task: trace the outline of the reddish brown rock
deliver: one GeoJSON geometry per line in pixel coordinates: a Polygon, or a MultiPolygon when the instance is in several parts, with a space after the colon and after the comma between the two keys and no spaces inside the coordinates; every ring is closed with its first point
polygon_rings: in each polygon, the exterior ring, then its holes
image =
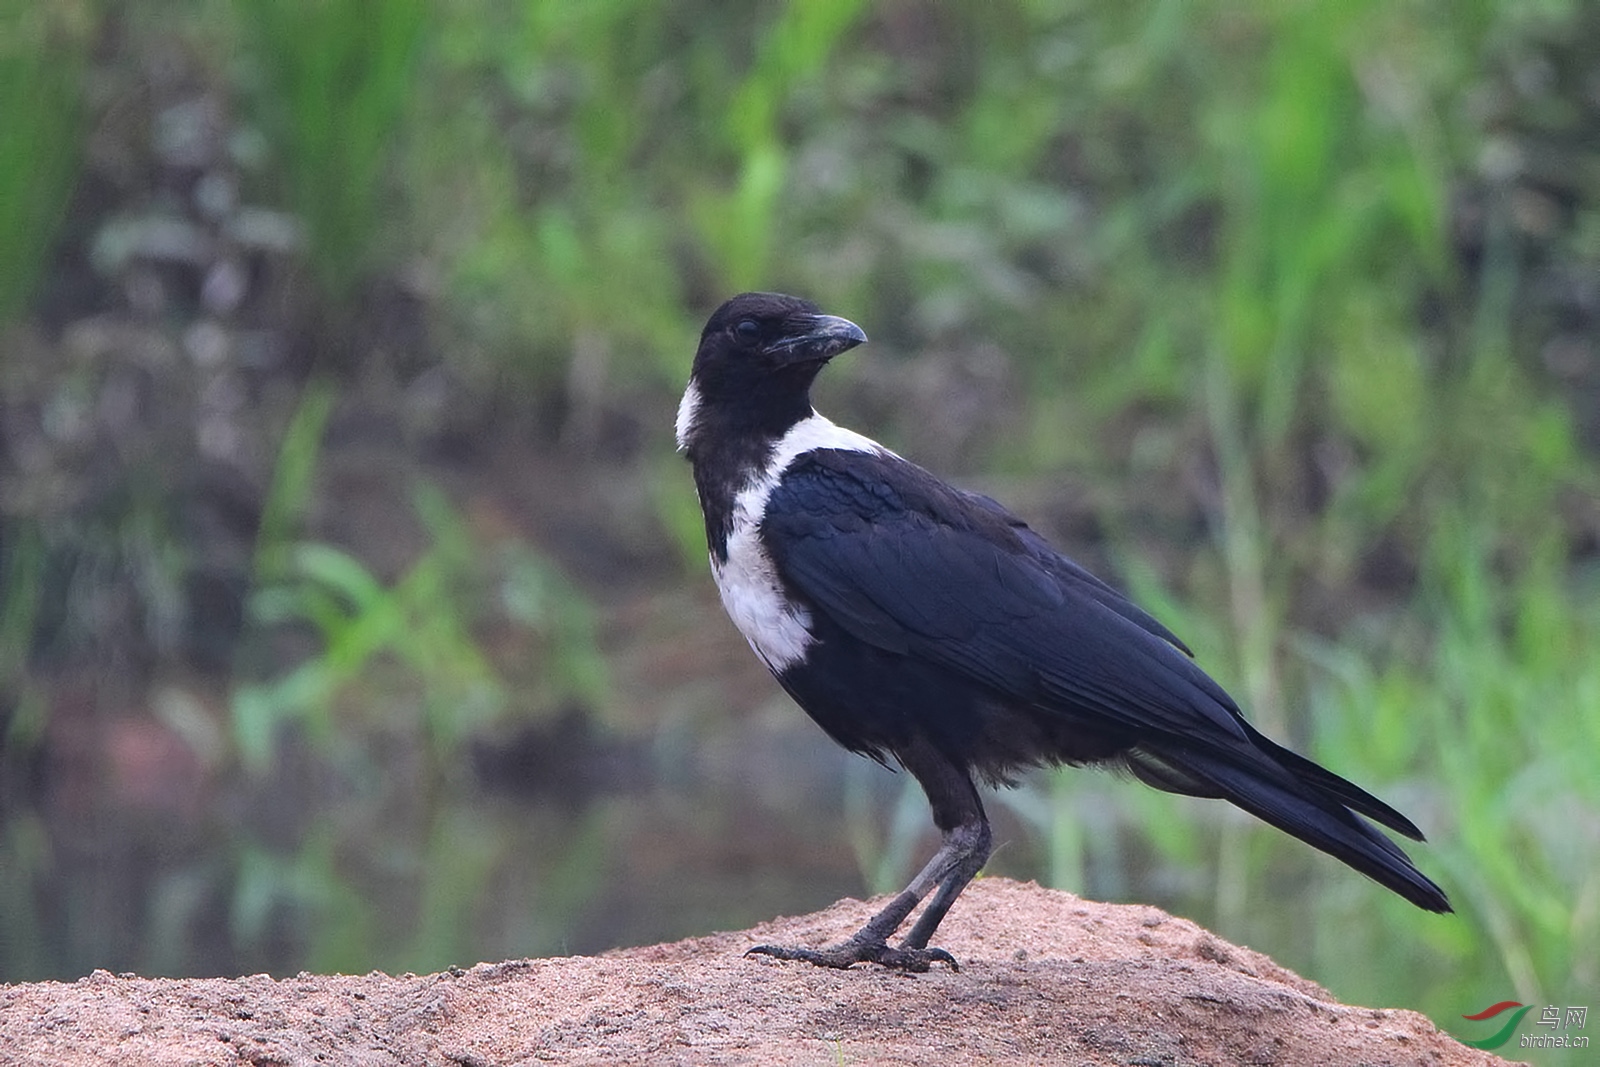
{"type": "Polygon", "coordinates": [[[209,1064],[500,1065],[553,1062],[595,1064],[1050,1064],[1183,1067],[1194,1065],[1474,1067],[1505,1062],[1461,1045],[1416,1012],[1343,1006],[1316,984],[1155,908],[1092,903],[1068,894],[1000,879],[980,879],[968,889],[940,932],[940,942],[961,960],[962,971],[904,975],[863,967],[841,972],[741,955],[744,948],[762,942],[823,944],[856,930],[876,905],[847,900],[814,915],[778,920],[747,931],[585,957],[507,962],[425,976],[314,976],[184,980],[119,978],[101,971],[77,982],[0,986],[0,1056],[6,1064],[209,1064]]]}

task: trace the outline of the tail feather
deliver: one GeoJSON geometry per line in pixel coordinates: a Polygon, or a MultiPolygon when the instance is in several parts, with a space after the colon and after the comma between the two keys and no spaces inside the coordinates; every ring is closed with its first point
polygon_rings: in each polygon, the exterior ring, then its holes
{"type": "Polygon", "coordinates": [[[1253,815],[1336,858],[1427,911],[1452,912],[1446,893],[1417,869],[1410,859],[1392,840],[1357,816],[1357,812],[1418,841],[1422,835],[1409,820],[1359,787],[1256,734],[1258,749],[1251,759],[1200,750],[1190,745],[1168,747],[1146,742],[1126,757],[1130,770],[1147,783],[1171,792],[1226,799],[1253,815]]]}
{"type": "Polygon", "coordinates": [[[1395,809],[1353,783],[1267,738],[1246,723],[1246,731],[1257,747],[1298,778],[1318,791],[1335,798],[1345,806],[1412,840],[1425,841],[1424,835],[1411,820],[1395,809]]]}

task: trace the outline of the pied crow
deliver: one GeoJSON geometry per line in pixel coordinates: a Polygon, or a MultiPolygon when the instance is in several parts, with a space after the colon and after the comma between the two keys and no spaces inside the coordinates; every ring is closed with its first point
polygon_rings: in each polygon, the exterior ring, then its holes
{"type": "Polygon", "coordinates": [[[1096,764],[1115,766],[1164,791],[1225,800],[1330,854],[1428,911],[1449,912],[1448,899],[1371,820],[1419,842],[1423,836],[1409,819],[1371,794],[1261,735],[1169,629],[1068,558],[994,500],[953,487],[865,436],[836,425],[812,409],[810,387],[829,359],[867,341],[861,328],[800,298],[774,293],[744,293],[722,304],[704,328],[676,421],[677,444],[690,461],[704,519],[712,571],[726,612],[783,688],[839,745],[886,763],[890,756],[921,783],[942,836],[941,848],[909,885],[849,940],[826,949],[761,945],[750,952],[835,967],[866,961],[915,972],[956,960],[928,942],[953,902],[990,856],[991,834],[975,781],[1000,784],[1031,765],[1096,764]],[[932,898],[898,946],[888,941],[931,892],[932,898]]]}

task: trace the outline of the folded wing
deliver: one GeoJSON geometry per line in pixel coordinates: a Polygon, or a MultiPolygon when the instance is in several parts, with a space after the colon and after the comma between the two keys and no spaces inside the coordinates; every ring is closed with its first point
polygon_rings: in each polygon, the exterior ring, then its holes
{"type": "Polygon", "coordinates": [[[1245,721],[1231,697],[1193,662],[1177,637],[1117,592],[1062,555],[991,499],[955,490],[913,464],[868,453],[821,450],[799,456],[769,498],[762,533],[782,581],[851,635],[876,647],[938,665],[980,685],[1007,704],[1044,716],[1064,716],[1126,742],[1118,760],[1146,783],[1168,791],[1225,799],[1340,859],[1427,909],[1448,910],[1444,896],[1391,841],[1355,815],[1359,813],[1413,839],[1422,837],[1412,822],[1371,794],[1265,738],[1245,721]]]}

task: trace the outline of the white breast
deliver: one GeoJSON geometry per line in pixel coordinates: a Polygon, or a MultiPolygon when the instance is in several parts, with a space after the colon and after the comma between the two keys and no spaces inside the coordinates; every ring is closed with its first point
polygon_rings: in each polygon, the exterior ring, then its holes
{"type": "Polygon", "coordinates": [[[793,426],[778,442],[766,468],[736,496],[726,561],[721,564],[712,556],[712,570],[725,610],[755,651],[775,674],[801,661],[813,640],[810,615],[804,606],[787,601],[771,559],[760,540],[760,528],[768,500],[784,472],[801,454],[818,449],[887,453],[887,449],[871,439],[837,425],[822,416],[815,414],[793,426]]]}

